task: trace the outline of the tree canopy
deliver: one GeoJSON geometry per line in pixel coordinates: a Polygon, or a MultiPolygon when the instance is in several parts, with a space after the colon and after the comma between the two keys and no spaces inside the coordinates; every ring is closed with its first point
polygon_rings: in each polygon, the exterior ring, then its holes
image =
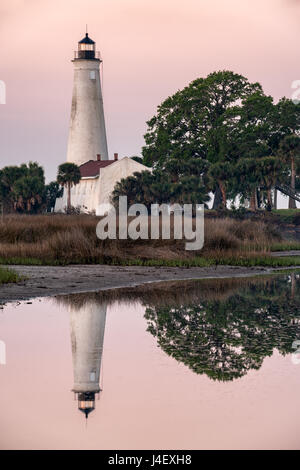
{"type": "Polygon", "coordinates": [[[27,164],[23,164],[19,166],[8,166],[0,170],[0,195],[3,208],[8,211],[15,211],[32,213],[37,212],[41,209],[45,200],[45,180],[43,168],[36,162],[30,162],[27,164]]]}
{"type": "MultiPolygon", "coordinates": [[[[157,203],[167,198],[172,203],[175,196],[178,202],[193,199],[200,203],[209,201],[208,195],[211,191],[215,193],[215,206],[226,206],[227,200],[237,198],[241,201],[251,201],[251,209],[256,210],[258,197],[266,207],[272,204],[272,191],[278,183],[288,184],[294,190],[297,186],[298,156],[300,152],[297,146],[292,148],[287,144],[298,138],[300,129],[300,104],[294,104],[291,100],[283,98],[276,104],[271,96],[265,95],[260,83],[251,83],[247,78],[230,71],[219,71],[194,81],[165,100],[158,106],[156,115],[147,122],[148,129],[145,135],[145,145],[142,150],[143,164],[152,167],[152,177],[144,176],[139,200],[146,200],[150,193],[157,203]]],[[[118,185],[116,194],[135,193],[134,185],[141,186],[141,178],[136,176],[118,185]]]]}
{"type": "Polygon", "coordinates": [[[51,212],[55,206],[56,198],[63,196],[63,188],[60,187],[57,181],[50,182],[49,184],[45,185],[44,169],[36,162],[30,162],[27,164],[22,164],[19,166],[6,166],[0,170],[0,203],[4,212],[11,212],[28,213],[32,214],[46,211],[51,212]]]}

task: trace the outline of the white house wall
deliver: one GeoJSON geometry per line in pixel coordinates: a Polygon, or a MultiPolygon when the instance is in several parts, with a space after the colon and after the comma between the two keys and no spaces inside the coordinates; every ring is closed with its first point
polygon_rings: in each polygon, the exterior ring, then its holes
{"type": "MultiPolygon", "coordinates": [[[[95,211],[97,214],[97,209],[100,204],[105,204],[109,203],[111,194],[117,182],[118,182],[122,179],[132,175],[136,172],[141,172],[145,170],[151,171],[149,168],[127,157],[125,157],[100,170],[100,177],[92,178],[83,178],[78,185],[72,188],[71,193],[71,203],[73,207],[80,207],[82,212],[91,212],[95,211]]],[[[65,188],[63,198],[56,199],[55,212],[63,212],[67,205],[67,191],[65,188]]]]}
{"type": "Polygon", "coordinates": [[[100,173],[100,178],[99,178],[97,194],[99,198],[97,205],[102,204],[106,204],[110,202],[110,197],[113,190],[115,186],[121,179],[126,178],[132,175],[136,172],[141,172],[145,170],[149,170],[149,168],[127,157],[125,157],[114,164],[104,168],[100,173]]]}
{"type": "MultiPolygon", "coordinates": [[[[76,208],[79,206],[82,212],[91,212],[96,209],[94,209],[94,200],[97,186],[97,182],[100,178],[95,178],[91,179],[81,179],[80,183],[71,189],[71,205],[76,208]]],[[[55,212],[62,212],[66,209],[67,205],[67,190],[65,187],[63,197],[56,200],[55,212]]]]}

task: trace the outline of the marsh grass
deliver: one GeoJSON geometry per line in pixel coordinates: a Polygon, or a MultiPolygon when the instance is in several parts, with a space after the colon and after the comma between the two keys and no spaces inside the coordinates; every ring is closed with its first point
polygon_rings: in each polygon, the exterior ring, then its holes
{"type": "Polygon", "coordinates": [[[277,252],[284,251],[300,251],[300,242],[294,241],[286,241],[284,242],[271,244],[271,250],[272,252],[279,251],[277,252]]]}
{"type": "Polygon", "coordinates": [[[263,266],[294,266],[300,264],[299,258],[274,259],[270,255],[271,248],[280,243],[280,236],[273,228],[262,221],[246,220],[242,221],[229,218],[205,219],[205,247],[199,252],[185,251],[185,240],[108,240],[100,241],[96,235],[96,226],[100,219],[94,216],[84,215],[57,215],[32,216],[20,215],[6,215],[0,223],[0,264],[53,265],[82,264],[102,264],[160,266],[179,266],[183,267],[198,266],[202,267],[218,264],[230,264],[238,266],[254,266],[259,264],[263,266]]]}
{"type": "Polygon", "coordinates": [[[22,279],[15,271],[5,268],[0,268],[0,284],[12,283],[16,283],[22,280],[22,279]]]}

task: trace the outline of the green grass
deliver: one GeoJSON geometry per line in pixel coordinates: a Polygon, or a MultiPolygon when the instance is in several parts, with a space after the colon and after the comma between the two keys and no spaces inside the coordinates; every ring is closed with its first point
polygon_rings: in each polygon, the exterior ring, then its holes
{"type": "MultiPolygon", "coordinates": [[[[45,264],[42,260],[35,258],[22,258],[15,257],[11,258],[0,258],[0,264],[3,265],[38,265],[43,266],[41,265],[46,265],[49,264],[45,262],[45,264]]],[[[54,263],[50,263],[51,266],[54,263]]]]}
{"type": "Polygon", "coordinates": [[[271,245],[271,250],[272,252],[279,251],[277,252],[284,251],[300,251],[300,243],[295,241],[288,242],[282,241],[284,242],[276,243],[271,245]]]}
{"type": "Polygon", "coordinates": [[[61,266],[79,264],[101,264],[117,266],[137,266],[160,267],[180,267],[184,268],[197,267],[207,267],[219,265],[225,265],[245,267],[287,267],[300,266],[300,256],[286,257],[274,257],[266,255],[238,256],[228,256],[224,255],[222,258],[206,257],[196,257],[189,259],[174,259],[170,260],[166,259],[126,259],[106,257],[95,259],[80,259],[70,262],[69,261],[49,260],[44,261],[34,258],[22,258],[0,259],[0,264],[12,265],[61,266]]]}
{"type": "Polygon", "coordinates": [[[235,258],[234,257],[230,258],[225,257],[225,258],[218,262],[218,260],[214,260],[214,264],[229,265],[233,266],[256,267],[274,267],[272,268],[281,267],[300,266],[300,256],[286,257],[276,257],[260,255],[255,256],[235,258]]]}
{"type": "Polygon", "coordinates": [[[280,223],[294,224],[298,225],[300,222],[300,210],[298,209],[279,209],[277,210],[272,210],[272,215],[277,216],[278,219],[280,223]]]}
{"type": "Polygon", "coordinates": [[[272,212],[273,213],[279,215],[285,216],[289,216],[298,215],[299,213],[299,209],[276,209],[278,210],[273,209],[272,212]]]}
{"type": "Polygon", "coordinates": [[[139,260],[141,259],[133,260],[117,260],[109,264],[140,266],[149,266],[186,267],[186,268],[193,267],[207,267],[211,266],[224,265],[244,267],[279,267],[300,266],[300,257],[291,257],[277,258],[270,256],[256,255],[258,256],[244,257],[229,257],[225,256],[221,259],[198,257],[193,258],[195,259],[179,260],[139,260]]]}
{"type": "Polygon", "coordinates": [[[16,283],[22,280],[23,278],[16,273],[15,271],[5,268],[0,268],[0,284],[12,283],[16,283]]]}

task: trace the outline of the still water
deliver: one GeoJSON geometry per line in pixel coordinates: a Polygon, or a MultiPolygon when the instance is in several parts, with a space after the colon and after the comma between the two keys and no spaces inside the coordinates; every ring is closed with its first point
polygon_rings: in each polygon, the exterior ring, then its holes
{"type": "Polygon", "coordinates": [[[300,355],[295,354],[295,341],[300,340],[300,280],[297,274],[268,279],[203,281],[158,286],[122,292],[76,295],[34,300],[30,303],[8,304],[0,311],[0,341],[2,345],[0,357],[0,449],[300,449],[300,355]]]}

